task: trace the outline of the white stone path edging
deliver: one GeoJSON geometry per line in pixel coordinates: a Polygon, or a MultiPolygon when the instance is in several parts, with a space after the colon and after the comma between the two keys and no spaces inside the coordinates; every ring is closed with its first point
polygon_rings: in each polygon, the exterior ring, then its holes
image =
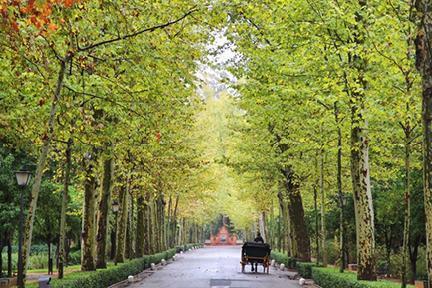
{"type": "MultiPolygon", "coordinates": [[[[172,263],[174,261],[182,254],[184,253],[182,250],[180,253],[176,253],[172,258],[167,260],[163,259],[162,259],[160,263],[157,264],[151,263],[150,267],[144,270],[138,274],[136,275],[132,275],[128,276],[128,279],[122,281],[114,284],[108,287],[109,288],[119,288],[126,287],[133,283],[139,282],[150,276],[157,271],[162,269],[165,266],[172,263]]],[[[186,252],[193,251],[190,249],[186,251],[184,252],[186,252]]],[[[194,246],[194,249],[200,249],[200,247],[196,248],[194,246]]]]}
{"type": "Polygon", "coordinates": [[[274,260],[275,259],[271,260],[271,266],[281,271],[286,271],[288,275],[287,275],[290,280],[299,280],[299,285],[302,287],[308,287],[321,288],[320,286],[316,285],[312,279],[306,279],[302,278],[298,272],[289,271],[288,268],[286,268],[284,263],[279,264],[274,260]]]}

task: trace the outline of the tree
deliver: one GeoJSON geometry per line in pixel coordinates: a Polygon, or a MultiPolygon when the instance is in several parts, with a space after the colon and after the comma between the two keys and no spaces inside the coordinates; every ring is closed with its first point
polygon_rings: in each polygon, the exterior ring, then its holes
{"type": "Polygon", "coordinates": [[[428,1],[415,1],[418,17],[418,30],[415,42],[416,46],[416,66],[422,77],[422,104],[423,140],[424,157],[423,158],[424,192],[424,205],[426,220],[427,265],[429,287],[432,287],[432,199],[432,173],[432,169],[431,165],[432,161],[432,124],[431,120],[432,110],[432,85],[431,62],[432,56],[429,47],[432,38],[431,29],[432,25],[431,18],[431,13],[428,8],[431,3],[428,1]]]}

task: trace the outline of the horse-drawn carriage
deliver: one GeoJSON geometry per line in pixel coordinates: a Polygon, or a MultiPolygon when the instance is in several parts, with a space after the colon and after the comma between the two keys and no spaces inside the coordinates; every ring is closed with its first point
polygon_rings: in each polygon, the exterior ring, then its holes
{"type": "Polygon", "coordinates": [[[254,242],[245,242],[242,248],[241,257],[242,272],[245,273],[245,267],[248,263],[252,265],[252,271],[258,272],[257,269],[258,264],[262,264],[263,268],[264,268],[264,272],[269,273],[270,261],[270,255],[271,249],[269,244],[258,243],[254,242]]]}

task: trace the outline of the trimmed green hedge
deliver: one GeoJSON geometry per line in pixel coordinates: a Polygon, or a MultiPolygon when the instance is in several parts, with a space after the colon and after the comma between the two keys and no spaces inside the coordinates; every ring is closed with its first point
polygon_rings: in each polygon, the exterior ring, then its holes
{"type": "MultiPolygon", "coordinates": [[[[340,273],[338,269],[334,268],[329,268],[315,267],[311,266],[312,274],[312,278],[316,284],[323,288],[399,288],[402,284],[383,280],[375,281],[358,281],[356,273],[348,272],[340,273]]],[[[409,285],[408,287],[414,287],[409,285]]]]}
{"type": "Polygon", "coordinates": [[[318,267],[316,263],[306,262],[297,262],[297,267],[298,272],[303,278],[310,279],[312,278],[312,268],[314,267],[318,267]]]}
{"type": "Polygon", "coordinates": [[[200,243],[192,243],[190,244],[180,245],[176,246],[176,253],[180,253],[182,250],[183,252],[187,251],[193,247],[200,248],[202,248],[204,245],[200,243]]]}
{"type": "Polygon", "coordinates": [[[175,248],[157,254],[145,256],[141,258],[131,260],[125,263],[122,263],[116,266],[110,266],[106,269],[102,270],[86,272],[77,272],[66,275],[65,279],[60,280],[54,279],[51,283],[51,288],[104,288],[124,280],[130,275],[135,275],[143,271],[144,269],[149,268],[151,263],[158,263],[163,259],[171,259],[177,252],[186,251],[194,247],[199,248],[203,247],[203,244],[197,243],[193,244],[189,244],[178,246],[175,248]]]}
{"type": "Polygon", "coordinates": [[[295,258],[288,257],[286,254],[276,251],[272,251],[271,254],[271,259],[275,260],[277,263],[281,263],[285,264],[286,267],[292,269],[296,268],[296,263],[297,263],[295,258]]]}
{"type": "Polygon", "coordinates": [[[132,260],[115,266],[110,266],[109,268],[102,270],[87,272],[77,272],[69,274],[63,280],[54,279],[51,284],[51,288],[105,288],[111,285],[124,280],[130,275],[135,275],[150,267],[150,263],[158,263],[163,259],[169,259],[176,254],[176,249],[171,249],[164,252],[152,255],[145,256],[141,258],[132,260]]]}
{"type": "Polygon", "coordinates": [[[75,265],[80,264],[81,258],[81,250],[76,250],[78,251],[71,252],[68,256],[67,263],[68,267],[70,265],[75,265]]]}

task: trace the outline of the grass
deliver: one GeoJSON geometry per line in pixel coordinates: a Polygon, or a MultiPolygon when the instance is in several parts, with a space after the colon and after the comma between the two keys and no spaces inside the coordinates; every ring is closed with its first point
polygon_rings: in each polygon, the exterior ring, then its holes
{"type": "MultiPolygon", "coordinates": [[[[81,267],[78,263],[77,265],[73,265],[64,267],[64,273],[67,274],[73,272],[78,271],[82,268],[81,267]]],[[[48,271],[48,269],[46,268],[41,268],[39,269],[29,269],[27,273],[28,274],[33,274],[47,273],[48,271]]],[[[58,272],[56,271],[58,270],[54,269],[54,273],[58,272]]],[[[108,265],[110,265],[109,263],[108,265]]]]}

